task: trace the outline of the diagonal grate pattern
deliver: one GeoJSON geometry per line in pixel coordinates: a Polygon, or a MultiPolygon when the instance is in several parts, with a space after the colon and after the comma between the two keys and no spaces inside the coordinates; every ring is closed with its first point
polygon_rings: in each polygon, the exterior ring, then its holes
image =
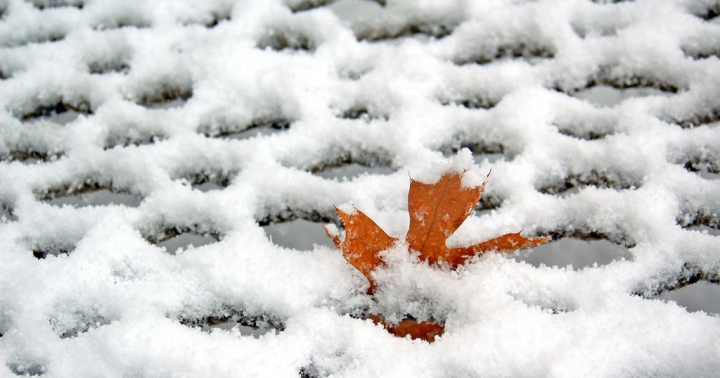
{"type": "MultiPolygon", "coordinates": [[[[720,18],[716,0],[598,1],[361,1],[289,0],[257,1],[9,0],[0,2],[0,366],[7,374],[61,376],[378,376],[713,376],[720,368],[720,318],[656,299],[698,283],[717,301],[720,277],[720,18]],[[301,222],[303,234],[321,230],[319,222],[336,222],[333,205],[353,202],[392,235],[404,235],[408,226],[406,203],[409,178],[438,161],[471,153],[482,171],[493,173],[477,211],[448,242],[464,246],[510,232],[610,242],[623,258],[572,267],[553,267],[489,254],[458,272],[431,269],[410,259],[389,255],[389,268],[379,273],[377,302],[365,295],[365,282],[329,244],[298,250],[277,245],[262,229],[286,222],[301,222]],[[432,345],[395,338],[360,317],[370,312],[444,321],[447,333],[432,345]],[[231,331],[201,332],[228,320],[243,325],[231,331]],[[164,247],[181,236],[196,241],[197,247],[164,247]]],[[[560,254],[584,247],[572,242],[560,254]]]]}

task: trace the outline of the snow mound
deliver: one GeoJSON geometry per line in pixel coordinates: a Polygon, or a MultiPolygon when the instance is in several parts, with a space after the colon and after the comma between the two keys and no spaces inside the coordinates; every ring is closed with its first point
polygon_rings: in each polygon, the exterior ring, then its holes
{"type": "Polygon", "coordinates": [[[262,0],[232,1],[0,0],[0,375],[99,376],[391,376],[712,377],[720,370],[720,316],[688,310],[661,297],[697,282],[716,288],[720,278],[720,58],[720,8],[715,0],[558,1],[262,0]],[[386,251],[387,267],[378,272],[379,290],[375,301],[364,293],[368,283],[329,242],[306,251],[280,246],[262,228],[301,219],[322,234],[321,221],[339,224],[333,205],[352,204],[373,218],[389,235],[404,235],[408,228],[407,197],[410,177],[432,182],[445,170],[468,171],[466,186],[479,186],[493,169],[478,209],[448,242],[466,246],[509,232],[611,242],[623,248],[622,257],[597,264],[557,267],[489,254],[456,271],[429,268],[401,249],[386,251]],[[432,344],[397,338],[362,318],[372,312],[390,319],[433,319],[445,325],[445,334],[432,344]],[[353,167],[349,178],[332,170],[353,167]]]}

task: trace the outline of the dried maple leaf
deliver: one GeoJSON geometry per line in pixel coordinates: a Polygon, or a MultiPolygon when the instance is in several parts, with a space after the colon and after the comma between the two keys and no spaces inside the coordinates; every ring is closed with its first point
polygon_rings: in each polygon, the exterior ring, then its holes
{"type": "Polygon", "coordinates": [[[371,320],[376,324],[380,324],[387,330],[394,335],[400,337],[405,337],[410,334],[411,339],[421,339],[429,342],[433,342],[436,336],[443,334],[444,326],[430,322],[418,322],[414,320],[405,320],[395,324],[387,323],[384,318],[376,315],[372,315],[367,318],[371,320]]]}
{"type": "MultiPolygon", "coordinates": [[[[512,233],[467,247],[451,248],[446,247],[446,241],[460,226],[473,211],[484,190],[485,182],[476,186],[463,186],[462,179],[464,173],[447,172],[437,182],[429,184],[411,179],[408,200],[408,209],[410,216],[410,226],[406,238],[409,249],[419,253],[420,259],[434,265],[446,263],[453,267],[459,266],[475,255],[491,251],[512,251],[523,248],[529,248],[549,241],[550,237],[526,238],[517,233],[512,233]]],[[[397,239],[389,236],[369,217],[355,208],[345,210],[335,207],[345,226],[346,233],[344,241],[340,241],[338,233],[324,225],[325,231],[342,252],[347,261],[362,273],[370,282],[369,293],[373,292],[376,286],[371,276],[372,270],[383,263],[380,252],[389,248],[397,239]]],[[[433,341],[436,336],[442,334],[443,326],[430,322],[403,321],[395,325],[388,324],[381,317],[372,316],[373,321],[383,324],[389,332],[401,337],[408,335],[428,341],[433,341]]]]}
{"type": "MultiPolygon", "coordinates": [[[[451,248],[446,247],[446,241],[460,226],[473,211],[484,190],[485,183],[475,187],[466,187],[462,185],[462,174],[454,172],[444,174],[436,183],[428,184],[411,179],[408,200],[408,209],[410,216],[410,226],[406,238],[410,250],[418,252],[421,260],[434,264],[447,263],[453,267],[457,267],[476,254],[492,251],[512,251],[523,248],[528,248],[548,242],[550,237],[526,238],[517,233],[512,233],[467,247],[451,248]]],[[[383,263],[379,253],[392,245],[398,239],[388,236],[370,217],[353,207],[351,212],[335,207],[345,226],[346,233],[345,240],[341,242],[338,235],[325,226],[326,233],[343,252],[344,257],[374,285],[371,275],[372,270],[383,263]]]]}
{"type": "Polygon", "coordinates": [[[338,247],[342,249],[344,256],[348,262],[362,273],[370,282],[369,292],[373,292],[375,286],[371,276],[371,271],[383,262],[378,253],[389,248],[397,239],[390,237],[371,219],[366,215],[353,207],[353,212],[346,212],[337,207],[336,210],[346,227],[345,241],[341,243],[337,234],[334,234],[324,225],[325,230],[328,235],[338,247]]]}

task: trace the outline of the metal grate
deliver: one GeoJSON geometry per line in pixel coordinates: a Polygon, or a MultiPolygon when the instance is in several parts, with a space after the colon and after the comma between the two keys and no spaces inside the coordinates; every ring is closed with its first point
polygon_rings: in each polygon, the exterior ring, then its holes
{"type": "Polygon", "coordinates": [[[380,376],[713,376],[720,368],[720,317],[687,310],[661,299],[681,300],[680,289],[701,288],[700,308],[710,312],[720,296],[720,127],[720,4],[713,0],[616,1],[238,1],[0,1],[0,201],[0,359],[7,374],[59,376],[380,376]],[[393,257],[377,281],[385,284],[374,300],[364,295],[364,281],[329,244],[319,243],[320,222],[338,222],[332,206],[353,201],[392,235],[402,235],[408,226],[406,207],[408,176],[454,156],[468,147],[482,172],[493,172],[480,206],[451,242],[474,242],[521,229],[528,235],[553,235],[552,252],[520,253],[514,260],[495,255],[483,257],[458,272],[435,270],[406,258],[393,257]],[[393,317],[433,318],[445,324],[447,333],[432,345],[398,339],[360,318],[371,312],[393,317]],[[573,266],[573,253],[598,255],[573,266]],[[230,322],[240,328],[202,332],[230,322]]]}

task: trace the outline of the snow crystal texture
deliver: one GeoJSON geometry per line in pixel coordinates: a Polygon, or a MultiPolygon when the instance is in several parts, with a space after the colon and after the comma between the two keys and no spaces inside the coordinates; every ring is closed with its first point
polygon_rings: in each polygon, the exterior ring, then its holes
{"type": "Polygon", "coordinates": [[[720,277],[720,180],[720,4],[715,0],[503,0],[345,0],[335,3],[325,0],[0,0],[0,376],[91,377],[209,376],[318,377],[501,377],[712,377],[720,372],[720,316],[686,309],[656,297],[696,282],[716,286],[720,277]],[[321,231],[321,221],[339,224],[333,205],[353,203],[393,236],[402,237],[408,229],[407,196],[410,176],[437,175],[434,166],[461,167],[474,160],[478,164],[468,186],[490,179],[477,211],[447,243],[465,246],[509,232],[606,240],[629,249],[630,258],[586,267],[534,265],[494,253],[479,258],[457,271],[427,267],[400,246],[386,252],[387,267],[377,271],[378,293],[373,299],[366,295],[367,281],[329,244],[301,250],[277,246],[261,227],[301,218],[321,231]],[[394,337],[362,317],[380,313],[388,319],[431,319],[445,325],[445,334],[432,344],[394,337]],[[345,166],[367,167],[367,174],[335,180],[322,173],[345,166]],[[161,244],[177,236],[195,235],[205,245],[168,249],[161,244]],[[592,100],[594,91],[610,93],[611,100],[592,100]]]}

